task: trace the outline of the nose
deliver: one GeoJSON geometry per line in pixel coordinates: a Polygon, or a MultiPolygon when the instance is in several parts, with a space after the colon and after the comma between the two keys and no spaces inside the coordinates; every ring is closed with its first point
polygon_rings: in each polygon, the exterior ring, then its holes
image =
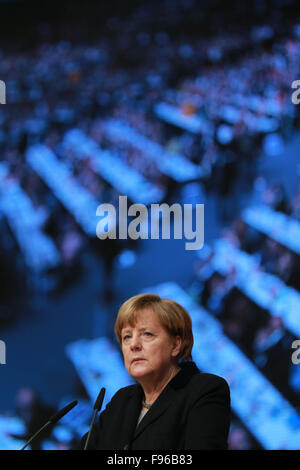
{"type": "Polygon", "coordinates": [[[141,343],[140,339],[138,335],[133,335],[131,341],[130,347],[132,351],[136,350],[140,350],[141,348],[141,343]]]}

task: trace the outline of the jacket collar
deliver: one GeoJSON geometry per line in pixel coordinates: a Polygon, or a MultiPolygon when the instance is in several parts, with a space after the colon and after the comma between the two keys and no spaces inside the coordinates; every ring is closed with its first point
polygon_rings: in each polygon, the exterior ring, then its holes
{"type": "Polygon", "coordinates": [[[194,362],[190,361],[179,364],[181,369],[167,385],[141,421],[138,427],[135,428],[141,409],[141,403],[143,395],[143,388],[138,384],[133,388],[133,392],[130,398],[128,410],[128,435],[131,436],[131,441],[137,438],[149,424],[156,420],[172,403],[172,400],[177,390],[184,387],[191,379],[196,374],[200,372],[194,362]]]}
{"type": "Polygon", "coordinates": [[[168,386],[176,390],[183,387],[189,382],[193,375],[200,372],[196,365],[193,361],[188,361],[190,362],[184,362],[180,364],[181,369],[169,383],[168,386]]]}

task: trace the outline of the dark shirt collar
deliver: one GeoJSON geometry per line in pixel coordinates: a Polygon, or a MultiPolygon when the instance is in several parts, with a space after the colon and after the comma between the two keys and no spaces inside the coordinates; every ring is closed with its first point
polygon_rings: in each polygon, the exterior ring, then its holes
{"type": "Polygon", "coordinates": [[[190,380],[193,376],[194,375],[200,372],[196,365],[193,361],[189,361],[187,362],[183,362],[179,364],[179,365],[181,369],[171,380],[168,385],[174,389],[178,389],[184,387],[190,380]]]}

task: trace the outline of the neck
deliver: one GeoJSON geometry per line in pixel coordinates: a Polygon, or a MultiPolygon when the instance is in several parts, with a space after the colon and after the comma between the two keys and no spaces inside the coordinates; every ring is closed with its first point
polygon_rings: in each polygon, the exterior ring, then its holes
{"type": "Polygon", "coordinates": [[[146,381],[140,382],[144,392],[144,401],[148,404],[152,404],[158,397],[166,386],[170,381],[179,371],[180,367],[176,364],[177,365],[172,366],[164,376],[156,379],[150,378],[146,381]]]}

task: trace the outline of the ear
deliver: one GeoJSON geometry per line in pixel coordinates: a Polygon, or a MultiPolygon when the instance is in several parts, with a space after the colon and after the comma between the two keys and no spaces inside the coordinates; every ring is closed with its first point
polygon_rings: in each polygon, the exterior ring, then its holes
{"type": "Polygon", "coordinates": [[[174,339],[173,343],[173,347],[171,353],[172,357],[177,357],[180,352],[182,344],[182,340],[180,336],[177,335],[174,339]]]}

